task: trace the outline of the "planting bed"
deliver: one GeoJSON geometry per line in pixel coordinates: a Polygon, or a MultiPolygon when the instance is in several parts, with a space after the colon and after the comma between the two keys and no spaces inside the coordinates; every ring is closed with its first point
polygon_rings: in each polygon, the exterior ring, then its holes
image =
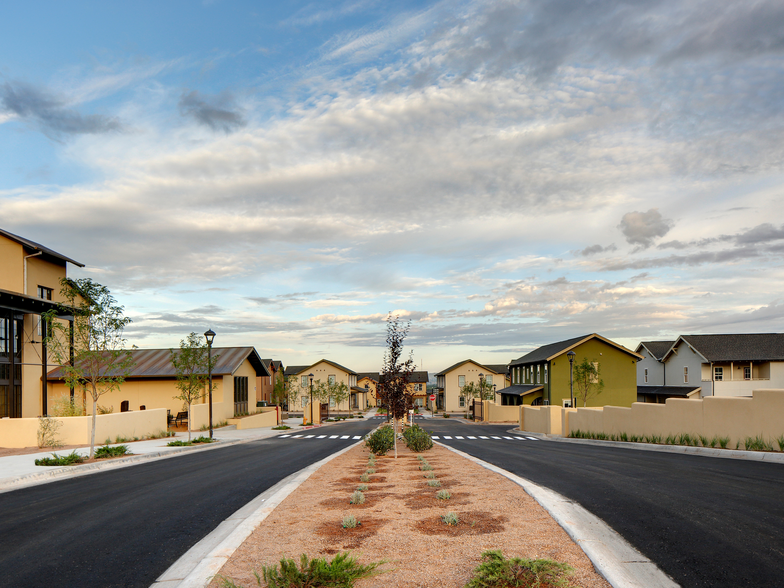
{"type": "MultiPolygon", "coordinates": [[[[363,564],[386,559],[385,574],[356,582],[356,587],[463,588],[485,549],[500,549],[508,556],[552,559],[570,564],[576,569],[571,579],[574,586],[589,588],[609,588],[609,584],[597,573],[585,555],[539,505],[516,484],[438,446],[420,455],[399,447],[399,457],[385,456],[376,458],[375,473],[370,476],[364,504],[349,505],[350,494],[361,484],[359,477],[367,465],[369,452],[361,445],[333,460],[316,472],[277,507],[233,555],[220,572],[240,586],[257,586],[253,573],[264,565],[276,564],[283,555],[298,560],[301,552],[313,557],[331,557],[340,552],[350,550],[363,564]],[[427,486],[426,472],[420,471],[417,455],[425,456],[442,485],[435,488],[427,486]],[[345,515],[354,515],[362,524],[354,529],[343,529],[342,520],[345,515]],[[449,527],[440,518],[449,511],[458,515],[459,523],[449,527]],[[448,500],[436,500],[436,492],[447,488],[453,497],[448,500]]],[[[215,580],[209,585],[217,588],[220,584],[215,580]]]]}

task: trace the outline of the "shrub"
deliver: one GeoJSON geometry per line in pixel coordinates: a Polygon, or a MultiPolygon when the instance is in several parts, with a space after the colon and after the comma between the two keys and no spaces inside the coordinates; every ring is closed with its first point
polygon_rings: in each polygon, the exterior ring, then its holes
{"type": "Polygon", "coordinates": [[[719,444],[722,449],[726,449],[730,441],[730,437],[724,436],[726,437],[719,437],[718,440],[719,444]]]}
{"type": "Polygon", "coordinates": [[[423,462],[419,469],[422,471],[429,471],[433,470],[433,468],[429,463],[425,462],[423,462]]]}
{"type": "Polygon", "coordinates": [[[52,449],[56,449],[62,446],[62,442],[58,439],[58,430],[62,427],[62,422],[49,416],[38,417],[39,424],[37,434],[38,447],[41,448],[48,447],[52,449]]]}
{"type": "Polygon", "coordinates": [[[437,499],[442,500],[447,500],[451,498],[451,493],[446,490],[439,490],[436,496],[437,499]]]}
{"type": "Polygon", "coordinates": [[[383,455],[394,447],[394,432],[392,428],[387,426],[383,426],[370,434],[366,437],[365,444],[372,453],[378,455],[383,455]]]}
{"type": "Polygon", "coordinates": [[[450,526],[454,526],[459,523],[459,519],[458,514],[451,512],[441,516],[441,521],[450,526]]]}
{"type": "Polygon", "coordinates": [[[113,447],[107,445],[103,445],[105,446],[100,447],[95,450],[95,458],[100,459],[104,458],[117,457],[127,455],[132,455],[127,445],[121,445],[113,447]]]}
{"type": "Polygon", "coordinates": [[[369,482],[369,480],[370,478],[368,473],[366,472],[360,475],[360,481],[365,483],[369,482]]]}
{"type": "Polygon", "coordinates": [[[769,442],[765,441],[759,434],[756,438],[747,437],[744,442],[744,446],[746,450],[757,451],[773,451],[773,446],[769,442]]]}
{"type": "Polygon", "coordinates": [[[286,430],[291,429],[291,427],[287,425],[283,424],[275,427],[272,427],[272,430],[286,430]]]}
{"type": "Polygon", "coordinates": [[[362,484],[357,487],[357,491],[364,492],[368,490],[368,488],[367,484],[362,484]]]}
{"type": "Polygon", "coordinates": [[[779,451],[784,451],[784,433],[777,438],[776,439],[777,443],[779,447],[779,451]]]}
{"type": "Polygon", "coordinates": [[[428,480],[427,483],[428,486],[433,487],[438,487],[440,486],[440,482],[437,480],[428,480]]]}
{"type": "Polygon", "coordinates": [[[181,440],[175,440],[167,443],[167,446],[191,446],[192,442],[185,441],[181,440]]]}
{"type": "Polygon", "coordinates": [[[350,500],[350,504],[363,504],[365,501],[365,497],[362,491],[356,489],[352,494],[350,500]]]}
{"type": "Polygon", "coordinates": [[[362,524],[355,516],[351,515],[346,515],[342,520],[342,528],[355,528],[362,524]]]}
{"type": "Polygon", "coordinates": [[[407,445],[410,450],[416,452],[420,452],[428,450],[433,447],[433,443],[430,434],[419,426],[415,424],[403,432],[403,435],[407,445]]]}
{"type": "Polygon", "coordinates": [[[714,435],[714,436],[709,442],[709,446],[714,449],[719,442],[719,438],[718,437],[714,435]]]}
{"type": "Polygon", "coordinates": [[[494,588],[547,586],[552,587],[566,587],[570,585],[565,577],[572,573],[573,568],[567,564],[545,559],[505,558],[499,550],[490,550],[482,553],[482,562],[475,568],[471,579],[465,588],[494,588]]]}
{"type": "Polygon", "coordinates": [[[432,471],[428,471],[424,476],[425,478],[430,479],[435,479],[436,477],[435,473],[432,471]]]}
{"type": "Polygon", "coordinates": [[[703,447],[708,447],[709,445],[709,441],[707,437],[702,435],[699,435],[700,443],[703,447]]]}
{"type": "Polygon", "coordinates": [[[76,399],[71,399],[69,395],[63,395],[58,397],[53,401],[51,409],[51,415],[58,417],[64,417],[83,416],[85,413],[83,405],[81,403],[77,403],[76,399]]]}
{"type": "Polygon", "coordinates": [[[97,405],[97,414],[111,414],[115,411],[114,410],[113,406],[105,407],[107,406],[97,405]]]}
{"type": "Polygon", "coordinates": [[[64,466],[77,464],[84,462],[84,457],[80,455],[74,449],[70,454],[63,456],[59,456],[55,453],[53,453],[51,458],[41,458],[35,460],[35,465],[40,466],[64,466]]]}
{"type": "Polygon", "coordinates": [[[375,473],[377,471],[373,468],[367,468],[366,471],[367,474],[371,475],[375,473]]]}
{"type": "MultiPolygon", "coordinates": [[[[262,586],[262,582],[269,588],[280,588],[333,586],[343,588],[352,588],[359,579],[374,576],[380,574],[377,568],[385,563],[384,561],[367,564],[360,564],[347,553],[337,554],[331,562],[318,558],[309,560],[306,554],[302,554],[298,568],[296,561],[290,559],[282,558],[279,565],[263,566],[261,575],[254,571],[254,575],[258,586],[262,586]]],[[[238,588],[232,580],[225,578],[220,578],[223,588],[238,588]]]]}
{"type": "Polygon", "coordinates": [[[443,418],[450,418],[450,415],[448,413],[444,413],[443,416],[443,418]]]}

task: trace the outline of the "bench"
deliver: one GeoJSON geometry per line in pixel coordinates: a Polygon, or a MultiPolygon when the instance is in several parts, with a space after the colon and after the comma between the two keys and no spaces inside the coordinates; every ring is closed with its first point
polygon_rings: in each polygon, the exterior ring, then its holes
{"type": "Polygon", "coordinates": [[[188,413],[185,411],[181,411],[183,412],[178,412],[178,413],[174,420],[175,424],[175,426],[179,424],[181,425],[188,422],[188,413]]]}

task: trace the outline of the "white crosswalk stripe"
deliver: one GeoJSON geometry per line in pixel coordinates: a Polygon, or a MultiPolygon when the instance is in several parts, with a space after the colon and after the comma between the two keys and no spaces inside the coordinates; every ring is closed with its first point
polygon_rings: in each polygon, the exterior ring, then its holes
{"type": "Polygon", "coordinates": [[[303,437],[307,439],[315,437],[315,435],[306,435],[307,436],[303,437]]]}
{"type": "Polygon", "coordinates": [[[325,435],[319,435],[317,438],[320,439],[328,437],[325,435]]]}
{"type": "Polygon", "coordinates": [[[303,436],[301,435],[294,435],[291,437],[296,438],[300,438],[303,436]]]}
{"type": "Polygon", "coordinates": [[[283,434],[285,435],[281,435],[278,437],[282,438],[291,437],[291,435],[289,434],[283,434]]]}
{"type": "Polygon", "coordinates": [[[496,439],[500,440],[501,438],[502,437],[492,436],[491,437],[492,439],[496,439]]]}
{"type": "Polygon", "coordinates": [[[354,441],[355,440],[358,440],[362,438],[361,436],[353,436],[354,441]]]}
{"type": "Polygon", "coordinates": [[[455,439],[464,439],[464,437],[460,436],[455,436],[455,439]]]}
{"type": "Polygon", "coordinates": [[[530,437],[527,437],[527,439],[537,441],[540,439],[532,437],[528,436],[530,437]]]}
{"type": "Polygon", "coordinates": [[[340,439],[349,439],[349,436],[347,435],[343,435],[345,436],[341,436],[340,439]]]}
{"type": "Polygon", "coordinates": [[[512,437],[504,436],[503,438],[508,440],[512,440],[513,439],[512,437]]]}
{"type": "Polygon", "coordinates": [[[480,439],[488,439],[488,437],[484,436],[479,436],[480,439]]]}
{"type": "Polygon", "coordinates": [[[445,436],[442,438],[447,439],[452,439],[452,437],[450,436],[445,436]]]}
{"type": "Polygon", "coordinates": [[[432,435],[434,436],[431,436],[432,439],[438,440],[441,438],[438,436],[432,435]]]}
{"type": "Polygon", "coordinates": [[[332,435],[328,438],[333,439],[337,439],[338,437],[338,435],[332,435]]]}

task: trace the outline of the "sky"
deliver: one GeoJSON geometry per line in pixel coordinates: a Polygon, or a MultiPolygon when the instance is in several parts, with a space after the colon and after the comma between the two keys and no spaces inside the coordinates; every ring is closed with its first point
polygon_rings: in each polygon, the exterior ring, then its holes
{"type": "Polygon", "coordinates": [[[385,320],[390,312],[411,322],[406,345],[419,366],[433,374],[465,358],[495,365],[508,362],[544,344],[595,332],[634,349],[639,342],[693,333],[783,332],[784,324],[784,3],[778,1],[671,0],[383,1],[139,1],[131,3],[89,1],[6,3],[0,11],[0,226],[82,262],[85,268],[69,267],[70,277],[88,277],[110,288],[133,322],[125,331],[129,343],[143,348],[174,347],[191,332],[216,331],[215,346],[250,345],[287,365],[307,365],[325,357],[360,372],[380,369],[385,345],[385,320]]]}

